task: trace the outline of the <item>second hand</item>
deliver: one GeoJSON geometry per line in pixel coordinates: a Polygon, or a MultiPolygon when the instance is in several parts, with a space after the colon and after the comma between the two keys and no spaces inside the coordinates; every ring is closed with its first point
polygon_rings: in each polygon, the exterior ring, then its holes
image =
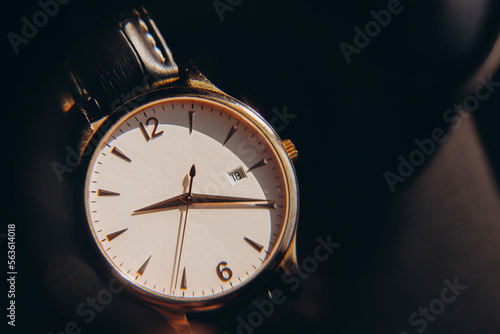
{"type": "MultiPolygon", "coordinates": [[[[182,254],[184,238],[186,226],[189,207],[190,202],[191,204],[192,198],[192,186],[194,177],[196,173],[195,165],[193,164],[190,171],[189,176],[190,174],[190,179],[189,188],[185,198],[186,204],[186,210],[184,220],[184,225],[182,229],[181,242],[179,251],[179,255],[177,261],[177,268],[175,278],[176,276],[174,288],[178,287],[177,286],[178,276],[179,275],[180,263],[182,254]]],[[[175,260],[174,262],[174,267],[175,265],[175,260]]]]}

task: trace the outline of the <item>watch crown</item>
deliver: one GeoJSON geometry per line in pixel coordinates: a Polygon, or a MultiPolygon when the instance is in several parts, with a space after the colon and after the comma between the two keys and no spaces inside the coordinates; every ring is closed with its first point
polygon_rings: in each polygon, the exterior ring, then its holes
{"type": "Polygon", "coordinates": [[[286,139],[282,141],[283,148],[284,147],[287,154],[291,160],[292,161],[296,161],[298,158],[298,152],[293,143],[288,139],[286,139]]]}

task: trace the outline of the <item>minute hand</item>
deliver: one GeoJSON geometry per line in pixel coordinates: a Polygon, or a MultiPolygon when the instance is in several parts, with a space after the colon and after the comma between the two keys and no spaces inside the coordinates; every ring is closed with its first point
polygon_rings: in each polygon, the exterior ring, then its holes
{"type": "Polygon", "coordinates": [[[197,194],[193,194],[192,204],[193,202],[193,208],[197,206],[201,208],[206,206],[209,207],[219,208],[224,207],[265,207],[275,209],[275,201],[270,200],[266,200],[246,198],[237,197],[221,196],[213,195],[197,194]]]}
{"type": "Polygon", "coordinates": [[[189,200],[186,197],[186,193],[157,203],[137,210],[133,211],[132,215],[135,215],[171,210],[185,207],[188,201],[192,209],[199,208],[258,208],[268,208],[275,209],[275,201],[245,198],[223,196],[196,194],[192,194],[189,200]]]}

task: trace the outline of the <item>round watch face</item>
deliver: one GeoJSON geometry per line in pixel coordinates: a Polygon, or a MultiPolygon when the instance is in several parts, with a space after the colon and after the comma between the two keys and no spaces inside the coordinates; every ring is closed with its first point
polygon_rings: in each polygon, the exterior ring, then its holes
{"type": "Polygon", "coordinates": [[[235,291],[263,272],[278,251],[289,224],[290,194],[289,178],[294,176],[287,173],[276,143],[267,132],[257,125],[255,120],[222,103],[195,97],[176,97],[155,101],[123,116],[104,135],[93,154],[87,173],[85,189],[85,203],[88,222],[94,239],[109,265],[137,291],[162,299],[188,302],[216,298],[235,291]]]}

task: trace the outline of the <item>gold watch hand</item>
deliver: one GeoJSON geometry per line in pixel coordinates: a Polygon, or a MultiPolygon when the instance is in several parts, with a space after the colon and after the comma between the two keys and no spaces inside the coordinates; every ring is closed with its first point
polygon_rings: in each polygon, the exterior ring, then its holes
{"type": "MultiPolygon", "coordinates": [[[[177,261],[177,268],[175,278],[174,290],[177,286],[177,284],[181,259],[182,256],[183,244],[185,237],[185,233],[187,221],[188,212],[190,204],[192,197],[191,191],[194,178],[196,174],[196,169],[194,163],[191,168],[189,173],[190,179],[189,188],[188,192],[185,197],[186,201],[186,208],[184,218],[184,222],[182,230],[182,235],[180,235],[180,225],[179,228],[178,239],[177,244],[179,244],[179,235],[180,237],[180,245],[178,259],[177,256],[177,246],[176,247],[176,255],[174,259],[174,270],[175,268],[175,261],[177,261]]],[[[181,289],[186,289],[181,283],[181,289]]],[[[172,280],[173,282],[173,275],[172,280]]]]}
{"type": "Polygon", "coordinates": [[[149,206],[136,210],[132,212],[132,215],[137,215],[139,214],[155,212],[168,210],[171,209],[175,209],[180,207],[184,207],[187,203],[185,199],[186,195],[182,194],[183,195],[176,196],[172,198],[165,200],[149,206]]]}
{"type": "Polygon", "coordinates": [[[177,196],[140,209],[133,211],[132,215],[170,210],[182,207],[189,203],[193,209],[197,207],[203,208],[204,207],[208,207],[208,204],[214,204],[211,206],[220,208],[225,207],[246,207],[250,206],[257,207],[267,207],[275,209],[275,201],[246,198],[223,196],[199,194],[192,194],[188,193],[177,196]]]}
{"type": "Polygon", "coordinates": [[[219,206],[226,206],[230,207],[233,206],[242,205],[246,207],[250,205],[250,206],[261,207],[269,207],[275,210],[276,202],[272,200],[266,200],[246,198],[213,195],[197,194],[192,194],[192,203],[193,207],[199,206],[200,207],[204,207],[205,205],[212,204],[219,206]]]}

